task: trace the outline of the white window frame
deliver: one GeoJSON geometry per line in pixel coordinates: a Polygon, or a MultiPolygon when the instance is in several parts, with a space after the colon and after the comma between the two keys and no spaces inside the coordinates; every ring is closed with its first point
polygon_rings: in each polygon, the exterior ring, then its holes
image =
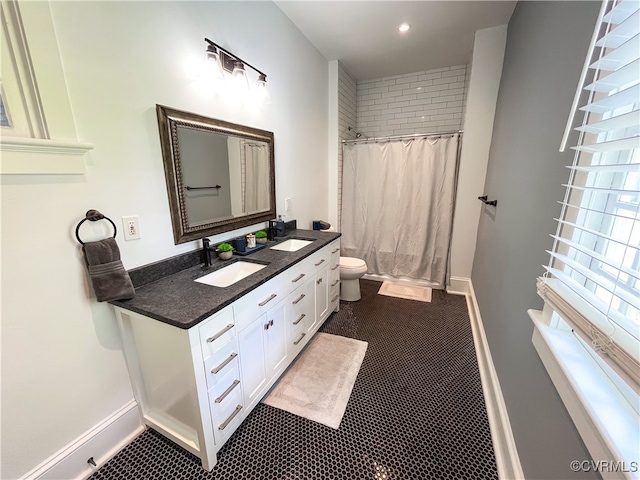
{"type": "MultiPolygon", "coordinates": [[[[610,352],[612,343],[629,346],[632,335],[618,330],[605,337],[588,319],[597,320],[588,312],[594,308],[558,280],[540,278],[537,285],[539,294],[545,301],[544,311],[529,310],[529,315],[535,325],[532,341],[592,458],[591,469],[599,471],[603,478],[640,478],[640,396],[637,389],[640,373],[631,374],[635,360],[614,349],[616,358],[607,357],[607,362],[596,352],[601,349],[610,352]],[[591,343],[585,342],[583,338],[591,338],[591,343]]],[[[571,213],[578,211],[582,215],[587,209],[597,223],[601,214],[609,229],[613,227],[618,208],[624,209],[627,205],[601,201],[596,193],[585,190],[580,200],[565,198],[565,202],[578,206],[571,213]]],[[[593,36],[560,151],[565,149],[588,74],[588,70],[599,35],[597,30],[593,36]]],[[[571,240],[592,250],[597,254],[603,254],[613,240],[599,237],[588,243],[583,236],[591,234],[574,227],[571,240]]],[[[600,261],[587,254],[578,254],[576,261],[590,270],[609,274],[600,267],[600,261]]],[[[610,0],[604,0],[596,25],[599,30],[610,5],[610,0]]],[[[640,281],[634,280],[631,284],[622,288],[637,296],[640,281]]],[[[601,220],[594,230],[604,234],[607,227],[601,220]]],[[[636,254],[632,262],[640,264],[640,254],[636,254]]],[[[578,177],[571,182],[579,186],[582,178],[578,177]]],[[[633,214],[638,211],[635,202],[631,204],[633,214]]],[[[612,182],[620,182],[613,172],[612,182]]],[[[617,278],[610,277],[615,283],[617,278]]]]}
{"type": "Polygon", "coordinates": [[[85,173],[84,155],[94,147],[78,140],[50,9],[49,2],[18,2],[14,0],[2,0],[0,4],[2,23],[3,63],[2,67],[3,98],[5,106],[10,113],[13,127],[0,127],[0,175],[46,174],[76,175],[85,173]]]}

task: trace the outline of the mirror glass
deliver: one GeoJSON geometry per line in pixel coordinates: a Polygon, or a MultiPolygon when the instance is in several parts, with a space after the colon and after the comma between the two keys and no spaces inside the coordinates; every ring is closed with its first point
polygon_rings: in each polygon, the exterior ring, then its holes
{"type": "Polygon", "coordinates": [[[175,243],[177,244],[272,219],[275,215],[275,189],[273,133],[181,111],[158,105],[157,111],[165,174],[167,185],[175,243]]]}

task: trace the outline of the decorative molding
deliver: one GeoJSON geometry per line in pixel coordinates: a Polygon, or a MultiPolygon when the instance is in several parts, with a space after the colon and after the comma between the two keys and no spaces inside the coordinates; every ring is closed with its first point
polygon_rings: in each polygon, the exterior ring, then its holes
{"type": "Polygon", "coordinates": [[[83,480],[90,476],[96,469],[104,464],[142,432],[144,428],[139,415],[138,406],[134,399],[125,405],[63,448],[19,479],[22,480],[39,480],[68,479],[83,480]],[[96,463],[96,467],[91,466],[87,461],[91,456],[96,463]]]}
{"type": "Polygon", "coordinates": [[[0,139],[0,152],[2,156],[0,162],[0,174],[28,174],[65,174],[76,175],[85,173],[84,154],[93,149],[93,145],[71,141],[61,141],[41,139],[10,137],[0,139]]]}
{"type": "Polygon", "coordinates": [[[519,480],[525,478],[523,473],[511,427],[506,405],[503,397],[499,381],[492,359],[471,278],[453,277],[447,293],[465,295],[470,319],[487,412],[496,459],[499,477],[503,480],[519,480]]]}

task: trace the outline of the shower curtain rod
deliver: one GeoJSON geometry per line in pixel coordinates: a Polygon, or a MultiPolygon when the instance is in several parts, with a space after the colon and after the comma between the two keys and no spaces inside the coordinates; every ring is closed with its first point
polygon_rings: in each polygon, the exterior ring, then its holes
{"type": "Polygon", "coordinates": [[[426,133],[416,134],[398,135],[394,136],[372,137],[356,139],[352,140],[342,140],[341,143],[345,144],[350,143],[373,142],[389,140],[400,139],[416,138],[428,136],[441,136],[457,134],[462,134],[465,132],[462,130],[454,130],[456,131],[440,132],[426,133]]]}

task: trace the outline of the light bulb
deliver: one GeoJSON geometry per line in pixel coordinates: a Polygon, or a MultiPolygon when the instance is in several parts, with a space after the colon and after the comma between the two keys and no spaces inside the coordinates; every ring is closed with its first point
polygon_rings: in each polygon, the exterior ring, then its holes
{"type": "Polygon", "coordinates": [[[235,62],[234,68],[232,72],[232,77],[234,85],[235,90],[238,95],[246,95],[249,90],[249,86],[244,65],[240,62],[235,62]]]}
{"type": "Polygon", "coordinates": [[[261,104],[271,104],[271,97],[267,87],[266,79],[266,75],[260,73],[258,79],[254,88],[254,95],[256,103],[261,104]]]}
{"type": "Polygon", "coordinates": [[[223,73],[217,48],[212,45],[209,45],[205,53],[205,59],[202,72],[202,76],[208,81],[216,82],[223,79],[223,73]]]}

